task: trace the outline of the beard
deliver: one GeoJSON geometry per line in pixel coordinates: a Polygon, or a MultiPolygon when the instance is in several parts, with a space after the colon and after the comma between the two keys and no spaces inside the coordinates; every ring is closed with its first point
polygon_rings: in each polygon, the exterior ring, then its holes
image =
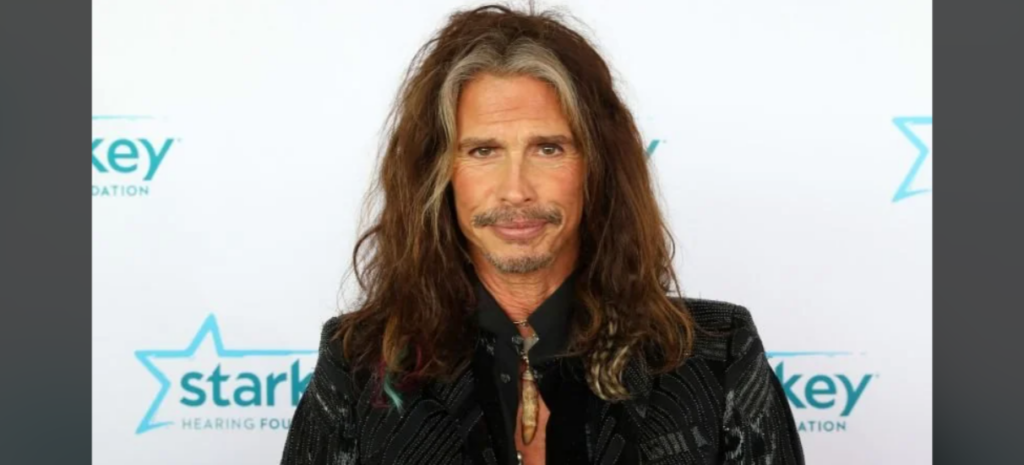
{"type": "Polygon", "coordinates": [[[509,257],[501,257],[484,251],[484,258],[499,272],[505,274],[525,274],[540,270],[550,265],[554,260],[554,255],[549,253],[523,256],[509,257]]]}

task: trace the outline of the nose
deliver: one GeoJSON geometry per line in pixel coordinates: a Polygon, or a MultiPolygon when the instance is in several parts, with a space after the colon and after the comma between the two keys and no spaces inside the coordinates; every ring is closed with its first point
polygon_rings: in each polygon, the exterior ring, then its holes
{"type": "Polygon", "coordinates": [[[501,171],[499,185],[497,191],[499,199],[503,204],[515,206],[526,205],[536,200],[536,193],[530,175],[530,170],[525,162],[524,157],[508,157],[505,162],[501,171]]]}

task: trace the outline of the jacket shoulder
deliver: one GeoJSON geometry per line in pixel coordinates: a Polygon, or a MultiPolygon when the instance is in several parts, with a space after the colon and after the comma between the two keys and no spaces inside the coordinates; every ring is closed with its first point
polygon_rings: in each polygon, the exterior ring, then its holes
{"type": "Polygon", "coordinates": [[[357,384],[349,366],[343,355],[340,342],[335,337],[341,322],[341,317],[332,317],[322,325],[316,365],[303,396],[309,402],[316,403],[315,408],[307,409],[320,420],[329,425],[337,425],[349,416],[351,407],[358,396],[357,384]]]}
{"type": "Polygon", "coordinates": [[[335,388],[339,390],[344,389],[351,391],[355,389],[353,368],[344,355],[341,340],[336,337],[344,316],[339,317],[332,317],[322,325],[318,353],[318,361],[315,375],[320,375],[333,383],[335,388]]]}
{"type": "Polygon", "coordinates": [[[280,463],[284,465],[306,465],[326,463],[328,457],[354,457],[356,447],[354,437],[354,406],[356,398],[355,386],[347,364],[341,354],[340,345],[334,337],[341,321],[337,316],[328,320],[322,327],[316,365],[297,406],[293,414],[280,463]]]}
{"type": "Polygon", "coordinates": [[[322,325],[320,334],[319,345],[319,357],[326,357],[339,366],[348,366],[341,349],[340,341],[336,340],[335,337],[342,321],[341,317],[336,316],[330,318],[322,325]]]}
{"type": "Polygon", "coordinates": [[[771,367],[751,312],[742,306],[727,302],[702,299],[681,299],[695,322],[707,332],[698,329],[695,342],[695,355],[704,358],[720,383],[724,410],[721,415],[723,421],[721,442],[726,463],[776,463],[784,465],[801,465],[805,463],[800,437],[785,389],[771,367]]]}
{"type": "Polygon", "coordinates": [[[744,306],[729,302],[709,299],[682,297],[684,298],[673,297],[672,301],[686,310],[693,320],[697,327],[694,333],[694,346],[693,355],[712,361],[727,361],[735,358],[750,347],[750,343],[760,339],[751,312],[744,306]]]}

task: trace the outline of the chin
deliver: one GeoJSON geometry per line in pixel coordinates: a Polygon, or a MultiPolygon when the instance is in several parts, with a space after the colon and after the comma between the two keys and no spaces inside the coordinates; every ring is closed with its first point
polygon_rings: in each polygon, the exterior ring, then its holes
{"type": "Polygon", "coordinates": [[[529,255],[499,256],[487,255],[485,256],[490,264],[499,272],[505,274],[522,274],[531,273],[549,267],[554,260],[553,255],[541,254],[531,254],[529,255]]]}
{"type": "Polygon", "coordinates": [[[507,273],[523,273],[546,267],[553,261],[554,254],[546,247],[537,247],[541,244],[517,245],[501,241],[497,247],[481,250],[483,257],[493,266],[500,271],[507,273]]]}

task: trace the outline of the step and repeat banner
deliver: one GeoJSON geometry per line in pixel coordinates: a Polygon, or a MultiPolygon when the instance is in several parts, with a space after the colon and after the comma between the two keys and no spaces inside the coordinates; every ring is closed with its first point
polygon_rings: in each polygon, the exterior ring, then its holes
{"type": "MultiPolygon", "coordinates": [[[[352,280],[346,278],[386,115],[409,60],[453,10],[479,4],[444,0],[340,1],[94,0],[93,14],[92,208],[93,212],[93,459],[103,465],[277,464],[295,405],[310,379],[321,324],[357,298],[352,280]]],[[[932,9],[928,0],[587,1],[539,4],[571,13],[609,60],[643,131],[663,204],[677,241],[677,263],[686,295],[741,303],[751,310],[797,420],[809,464],[922,464],[931,462],[932,9]]]]}

